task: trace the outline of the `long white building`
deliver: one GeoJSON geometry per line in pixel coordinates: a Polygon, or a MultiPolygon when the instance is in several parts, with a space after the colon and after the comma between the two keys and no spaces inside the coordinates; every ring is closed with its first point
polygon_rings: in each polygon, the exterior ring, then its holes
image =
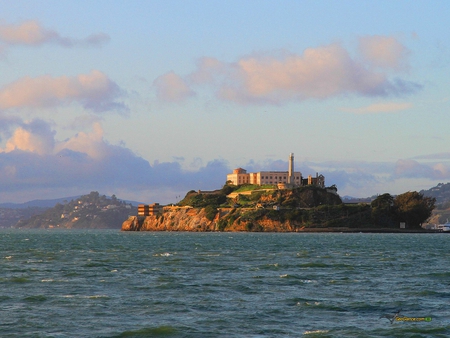
{"type": "Polygon", "coordinates": [[[287,188],[291,187],[307,185],[316,185],[321,187],[325,187],[325,176],[316,174],[316,178],[310,175],[304,179],[300,171],[294,172],[294,155],[292,152],[289,157],[289,166],[288,171],[262,171],[254,173],[247,173],[246,169],[240,168],[234,169],[232,174],[227,174],[227,181],[234,185],[250,184],[261,185],[276,185],[287,188]]]}

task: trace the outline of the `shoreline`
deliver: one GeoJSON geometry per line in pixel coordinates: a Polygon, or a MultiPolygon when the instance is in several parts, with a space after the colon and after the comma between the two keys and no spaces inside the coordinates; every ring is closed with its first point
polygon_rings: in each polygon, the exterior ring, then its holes
{"type": "Polygon", "coordinates": [[[423,229],[403,229],[381,228],[304,228],[291,231],[242,231],[238,230],[230,231],[208,230],[196,230],[192,231],[186,230],[169,229],[147,230],[126,230],[122,229],[119,231],[128,232],[170,232],[203,233],[394,233],[398,234],[405,233],[430,234],[445,234],[445,232],[433,230],[423,229]]]}
{"type": "Polygon", "coordinates": [[[309,228],[305,228],[294,232],[312,232],[316,233],[321,232],[329,232],[350,233],[429,233],[444,233],[441,231],[432,230],[424,229],[404,229],[382,228],[309,228]]]}

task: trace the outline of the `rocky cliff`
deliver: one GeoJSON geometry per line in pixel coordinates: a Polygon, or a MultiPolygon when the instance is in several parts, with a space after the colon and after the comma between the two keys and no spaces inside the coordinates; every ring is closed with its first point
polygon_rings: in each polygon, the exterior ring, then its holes
{"type": "Polygon", "coordinates": [[[280,222],[279,220],[272,220],[263,216],[259,218],[257,222],[254,220],[246,217],[251,210],[226,208],[220,209],[218,211],[212,220],[208,219],[206,208],[172,208],[159,215],[142,217],[138,216],[131,216],[122,224],[122,231],[184,231],[197,232],[220,231],[257,231],[280,232],[286,232],[295,231],[297,227],[289,221],[280,222]]]}
{"type": "Polygon", "coordinates": [[[216,231],[216,221],[207,219],[205,209],[183,208],[166,208],[164,213],[160,215],[148,216],[145,217],[141,216],[131,216],[122,224],[122,231],[216,231]]]}
{"type": "Polygon", "coordinates": [[[166,209],[163,214],[145,217],[131,216],[122,224],[122,231],[186,231],[197,232],[220,231],[282,232],[288,232],[307,231],[311,229],[322,229],[359,228],[367,226],[372,226],[370,206],[364,205],[347,206],[348,205],[324,205],[313,208],[297,208],[276,210],[272,208],[220,208],[213,213],[208,212],[207,208],[176,208],[166,209]]]}

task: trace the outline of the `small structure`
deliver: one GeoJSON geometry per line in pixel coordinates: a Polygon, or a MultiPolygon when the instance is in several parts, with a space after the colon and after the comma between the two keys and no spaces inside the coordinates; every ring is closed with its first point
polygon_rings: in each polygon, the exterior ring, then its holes
{"type": "Polygon", "coordinates": [[[155,215],[162,212],[163,211],[163,207],[158,203],[154,203],[149,205],[141,204],[138,205],[138,216],[150,216],[155,215]]]}
{"type": "Polygon", "coordinates": [[[311,177],[313,176],[309,175],[308,178],[302,179],[302,185],[313,185],[318,186],[324,188],[325,186],[325,177],[321,174],[316,173],[316,177],[311,177]]]}

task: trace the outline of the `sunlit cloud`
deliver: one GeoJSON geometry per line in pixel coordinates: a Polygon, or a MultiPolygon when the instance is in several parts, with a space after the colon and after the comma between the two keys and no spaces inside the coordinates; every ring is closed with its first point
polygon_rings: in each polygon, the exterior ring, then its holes
{"type": "Polygon", "coordinates": [[[439,179],[450,179],[450,174],[449,176],[450,171],[448,167],[442,163],[431,164],[427,164],[421,163],[415,160],[409,159],[402,159],[397,161],[395,171],[395,177],[400,178],[400,177],[407,178],[416,178],[439,179]]]}
{"type": "MultiPolygon", "coordinates": [[[[277,105],[292,101],[300,101],[310,99],[324,99],[349,94],[366,97],[383,97],[409,94],[420,89],[421,85],[393,76],[393,72],[407,68],[407,50],[393,37],[361,37],[360,44],[361,57],[354,57],[339,43],[307,49],[300,55],[283,51],[276,53],[261,53],[245,56],[234,62],[224,62],[214,58],[203,58],[198,61],[196,70],[187,76],[183,82],[181,77],[171,72],[170,77],[171,81],[164,81],[164,93],[191,93],[193,87],[202,87],[211,88],[220,99],[245,104],[270,104],[277,105]]],[[[183,95],[173,95],[177,98],[184,99],[183,95]]]]}
{"type": "Polygon", "coordinates": [[[356,114],[364,114],[387,113],[395,113],[403,111],[411,108],[414,106],[410,103],[406,102],[382,102],[378,103],[372,104],[368,106],[356,108],[342,108],[339,110],[356,114]]]}
{"type": "Polygon", "coordinates": [[[366,62],[375,67],[385,68],[389,68],[397,70],[406,69],[408,66],[407,57],[410,53],[408,49],[395,38],[391,36],[382,36],[376,35],[374,36],[365,36],[359,38],[359,51],[366,62]]]}
{"type": "MultiPolygon", "coordinates": [[[[0,200],[9,201],[10,196],[24,196],[25,200],[36,198],[70,196],[87,193],[94,190],[111,194],[120,192],[122,198],[139,199],[164,203],[175,202],[176,198],[181,199],[189,190],[212,190],[222,187],[226,179],[226,174],[232,170],[226,161],[217,159],[205,163],[199,158],[193,159],[196,165],[188,170],[183,169],[181,163],[186,159],[176,158],[170,162],[155,161],[151,163],[134,153],[123,145],[114,145],[105,140],[102,125],[98,122],[93,122],[89,131],[78,133],[62,141],[56,140],[56,134],[49,123],[39,120],[27,122],[21,122],[6,141],[5,147],[0,150],[0,184],[2,188],[0,200]]],[[[449,167],[444,163],[425,164],[409,159],[390,162],[335,161],[331,162],[295,162],[295,170],[302,172],[303,176],[313,175],[317,172],[325,176],[327,185],[336,185],[341,196],[349,195],[357,197],[370,197],[376,192],[402,193],[400,182],[408,180],[409,184],[429,182],[450,177],[449,167]]],[[[249,171],[274,170],[286,171],[288,167],[288,160],[277,160],[249,161],[240,165],[249,171]]]]}
{"type": "Polygon", "coordinates": [[[126,110],[125,104],[115,101],[123,93],[118,85],[110,79],[103,73],[97,70],[94,70],[87,74],[83,74],[73,77],[62,76],[60,77],[54,77],[47,75],[34,78],[29,77],[25,77],[7,85],[0,89],[0,110],[4,110],[12,108],[32,108],[49,107],[76,102],[82,104],[84,108],[99,112],[115,109],[120,110],[126,110]]]}
{"type": "Polygon", "coordinates": [[[108,147],[106,143],[103,138],[103,129],[98,122],[93,124],[92,128],[92,132],[87,133],[85,132],[80,132],[71,138],[58,144],[55,149],[55,152],[60,152],[64,150],[69,150],[80,153],[83,153],[94,159],[99,159],[103,158],[108,155],[108,147]]]}
{"type": "Polygon", "coordinates": [[[35,120],[30,123],[25,124],[15,130],[11,138],[7,141],[5,149],[0,149],[0,152],[12,152],[10,151],[18,150],[36,153],[40,155],[52,153],[55,144],[54,139],[55,132],[51,130],[50,126],[42,120],[35,120]]]}
{"type": "Polygon", "coordinates": [[[93,34],[83,39],[74,38],[61,36],[57,31],[45,28],[36,20],[30,20],[15,24],[0,23],[0,41],[7,45],[18,45],[39,46],[45,44],[56,44],[64,47],[85,46],[99,46],[109,41],[110,37],[104,33],[99,33],[93,34]]]}
{"type": "Polygon", "coordinates": [[[194,90],[190,89],[184,80],[173,72],[169,72],[156,78],[153,84],[156,89],[156,93],[159,100],[170,102],[178,102],[182,101],[191,96],[195,95],[194,90]]]}
{"type": "MultiPolygon", "coordinates": [[[[11,115],[4,115],[0,110],[0,135],[5,132],[9,130],[11,127],[19,125],[22,121],[22,119],[20,117],[11,115]]],[[[1,137],[0,139],[1,141],[1,137]]]]}
{"type": "Polygon", "coordinates": [[[56,134],[45,121],[36,120],[29,122],[25,122],[12,133],[4,148],[0,150],[0,200],[22,194],[28,199],[43,197],[38,195],[44,192],[52,196],[60,190],[67,196],[88,192],[94,190],[111,193],[119,191],[130,196],[142,196],[143,191],[151,191],[153,197],[157,191],[170,191],[173,197],[171,203],[175,201],[175,193],[181,195],[192,189],[215,189],[223,185],[229,169],[224,161],[214,160],[193,170],[183,170],[179,162],[160,162],[156,161],[152,164],[135,154],[129,149],[121,145],[112,145],[104,139],[102,126],[96,122],[92,125],[91,131],[81,132],[63,141],[55,140],[56,134]]]}

